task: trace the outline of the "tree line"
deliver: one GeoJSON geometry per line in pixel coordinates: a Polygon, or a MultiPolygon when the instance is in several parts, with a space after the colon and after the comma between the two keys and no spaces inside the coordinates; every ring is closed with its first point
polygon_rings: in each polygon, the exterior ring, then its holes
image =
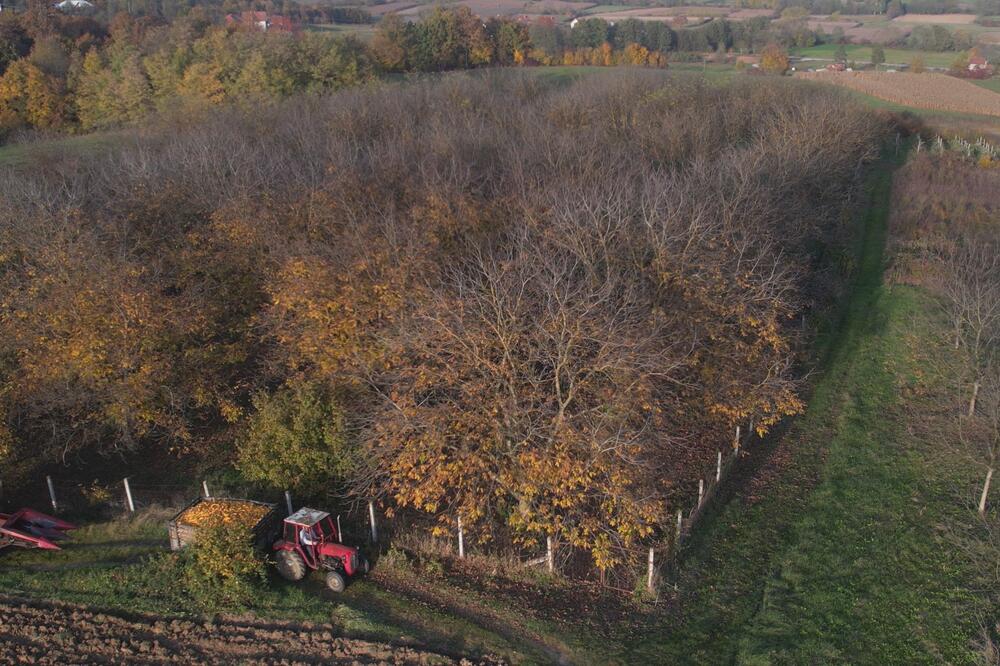
{"type": "Polygon", "coordinates": [[[91,160],[68,159],[4,172],[0,184],[0,395],[3,418],[0,454],[8,487],[44,461],[82,461],[103,454],[174,456],[194,466],[229,462],[249,481],[321,497],[332,492],[377,500],[389,511],[414,511],[448,530],[460,516],[469,538],[509,540],[534,547],[548,535],[585,552],[603,569],[625,560],[635,545],[671,533],[676,508],[686,505],[738,423],[762,433],[802,408],[801,385],[812,321],[836,302],[852,247],[851,203],[859,192],[859,165],[875,155],[884,124],[834,91],[775,79],[712,86],[696,78],[631,69],[552,88],[533,76],[505,71],[307,97],[251,110],[228,107],[194,122],[147,134],[91,160]]]}
{"type": "MultiPolygon", "coordinates": [[[[301,93],[327,93],[351,86],[378,81],[386,73],[428,72],[509,65],[629,65],[664,68],[669,58],[684,59],[687,52],[761,51],[770,44],[812,45],[816,39],[801,20],[772,27],[766,19],[741,22],[713,21],[704,26],[676,31],[664,23],[628,19],[613,26],[601,19],[584,19],[572,28],[545,21],[530,26],[505,18],[480,19],[467,8],[436,9],[415,23],[391,14],[381,21],[370,44],[349,37],[331,37],[320,33],[266,34],[218,26],[206,13],[193,10],[169,22],[120,13],[107,25],[88,17],[54,14],[43,5],[20,14],[0,16],[0,137],[25,129],[83,131],[135,124],[152,115],[184,118],[226,102],[256,105],[301,93]]],[[[769,60],[783,65],[777,72],[787,69],[787,57],[769,60]]]]}

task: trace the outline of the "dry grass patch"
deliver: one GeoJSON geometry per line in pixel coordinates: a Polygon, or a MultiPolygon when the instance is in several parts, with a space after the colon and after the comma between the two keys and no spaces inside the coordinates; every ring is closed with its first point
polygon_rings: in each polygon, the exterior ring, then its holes
{"type": "Polygon", "coordinates": [[[892,20],[898,23],[908,23],[931,24],[953,25],[972,24],[976,18],[975,14],[905,14],[892,20]]]}

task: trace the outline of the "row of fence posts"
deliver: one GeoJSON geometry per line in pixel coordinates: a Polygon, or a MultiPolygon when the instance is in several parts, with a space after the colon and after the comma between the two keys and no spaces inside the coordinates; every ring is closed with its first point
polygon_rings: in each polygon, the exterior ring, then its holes
{"type": "MultiPolygon", "coordinates": [[[[545,563],[548,571],[554,574],[554,549],[553,538],[550,534],[546,539],[546,556],[528,561],[529,565],[545,563]]],[[[649,546],[647,562],[647,589],[653,593],[655,586],[655,547],[649,546]]],[[[679,548],[683,535],[684,509],[678,509],[677,513],[674,540],[673,555],[679,548]]],[[[373,501],[368,501],[370,536],[372,543],[378,543],[378,531],[375,510],[373,501]]],[[[697,503],[691,511],[692,528],[693,521],[705,500],[705,482],[703,478],[698,481],[698,496],[697,503]]],[[[465,542],[462,518],[458,516],[457,523],[458,553],[459,558],[465,559],[465,542]]],[[[123,480],[127,507],[130,513],[135,513],[134,501],[128,477],[123,480]]],[[[47,474],[46,481],[53,510],[58,512],[59,508],[52,477],[47,474]]],[[[723,456],[721,450],[717,452],[715,475],[715,485],[722,481],[723,456]]],[[[741,426],[736,426],[733,446],[734,456],[738,456],[740,448],[741,426]]],[[[284,495],[288,515],[294,513],[291,491],[285,490],[284,495]]],[[[211,498],[207,480],[202,480],[203,497],[211,498]]],[[[338,537],[342,539],[341,524],[341,517],[339,513],[336,518],[338,537]]],[[[0,481],[0,494],[2,494],[2,481],[0,481]]]]}
{"type": "MultiPolygon", "coordinates": [[[[553,538],[550,534],[546,539],[546,556],[527,561],[528,566],[538,564],[545,563],[549,572],[554,574],[554,553],[553,538]]],[[[655,592],[655,546],[650,546],[648,551],[647,566],[647,588],[650,593],[655,592]]],[[[676,526],[672,554],[676,554],[682,541],[684,521],[684,509],[678,509],[676,519],[676,526]]],[[[692,524],[688,526],[693,528],[693,521],[705,501],[706,487],[703,477],[698,483],[698,496],[697,503],[691,511],[692,524]]],[[[461,516],[457,517],[457,533],[458,557],[465,559],[465,543],[463,522],[461,516]]],[[[719,450],[716,458],[715,475],[713,489],[722,481],[723,467],[723,452],[719,450]]],[[[738,456],[740,449],[742,426],[736,425],[733,446],[733,454],[734,458],[738,456]]],[[[374,511],[370,502],[371,515],[373,534],[373,541],[375,541],[374,528],[374,511]]]]}
{"type": "MultiPolygon", "coordinates": [[[[370,536],[372,543],[378,543],[378,529],[374,505],[374,501],[368,501],[370,536]]],[[[126,505],[129,513],[134,514],[136,509],[129,478],[125,477],[123,481],[126,505]]],[[[46,483],[52,508],[55,513],[60,510],[53,480],[51,475],[46,475],[46,483]]],[[[291,492],[286,489],[284,496],[288,516],[294,512],[291,492]]],[[[203,497],[207,499],[212,498],[207,480],[203,480],[202,485],[203,497]]],[[[338,538],[342,540],[341,515],[337,513],[336,520],[338,538]]],[[[460,556],[464,558],[464,546],[460,535],[460,556]]],[[[3,494],[3,481],[0,479],[0,498],[3,494]]]]}

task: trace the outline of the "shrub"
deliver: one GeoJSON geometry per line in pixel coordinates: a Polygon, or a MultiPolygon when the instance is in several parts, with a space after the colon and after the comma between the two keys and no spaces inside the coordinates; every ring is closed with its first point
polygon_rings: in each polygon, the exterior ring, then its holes
{"type": "Polygon", "coordinates": [[[248,532],[219,524],[200,529],[196,540],[182,556],[181,563],[184,584],[192,598],[202,610],[211,612],[226,608],[244,608],[254,599],[254,587],[266,580],[265,564],[255,551],[251,543],[248,532]]]}
{"type": "Polygon", "coordinates": [[[256,412],[240,445],[237,467],[248,479],[266,484],[276,489],[292,487],[308,496],[320,495],[349,478],[355,467],[356,454],[346,435],[346,419],[343,411],[323,387],[315,383],[301,382],[284,388],[272,395],[260,394],[253,401],[256,412]]]}

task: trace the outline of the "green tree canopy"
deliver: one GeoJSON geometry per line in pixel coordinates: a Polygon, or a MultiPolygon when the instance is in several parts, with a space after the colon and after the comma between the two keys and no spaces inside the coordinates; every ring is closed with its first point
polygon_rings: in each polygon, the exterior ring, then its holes
{"type": "Polygon", "coordinates": [[[272,394],[260,393],[253,400],[255,412],[251,418],[248,430],[239,447],[237,467],[248,479],[263,483],[276,489],[292,488],[307,495],[320,495],[343,485],[355,469],[356,455],[346,432],[346,416],[325,387],[316,383],[296,382],[272,394]]]}

